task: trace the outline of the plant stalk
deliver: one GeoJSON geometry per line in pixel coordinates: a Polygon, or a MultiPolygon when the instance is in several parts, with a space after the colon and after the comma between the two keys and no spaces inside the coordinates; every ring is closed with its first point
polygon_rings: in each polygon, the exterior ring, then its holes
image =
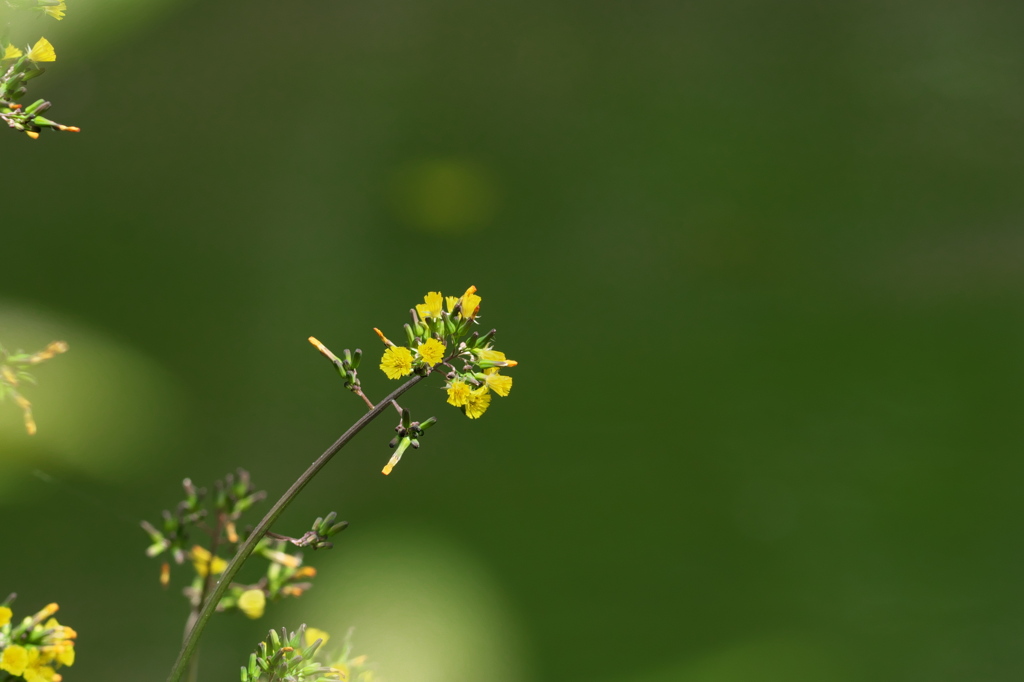
{"type": "Polygon", "coordinates": [[[345,446],[358,432],[388,408],[392,402],[425,377],[417,374],[398,388],[358,420],[303,473],[271,508],[241,546],[221,576],[215,588],[206,598],[193,626],[188,633],[168,678],[168,682],[180,682],[189,660],[197,648],[199,639],[209,619],[234,576],[262,538],[283,511],[301,491],[341,448],[345,446]]]}

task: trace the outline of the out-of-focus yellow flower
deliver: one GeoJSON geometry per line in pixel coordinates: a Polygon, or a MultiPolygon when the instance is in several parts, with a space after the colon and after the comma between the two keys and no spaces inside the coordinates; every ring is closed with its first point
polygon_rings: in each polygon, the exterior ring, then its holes
{"type": "Polygon", "coordinates": [[[316,568],[311,566],[303,566],[296,571],[292,577],[293,580],[299,580],[305,578],[314,578],[317,574],[316,568]]]}
{"type": "Polygon", "coordinates": [[[422,359],[431,366],[438,364],[444,357],[445,347],[441,342],[433,338],[429,338],[416,349],[422,359]]]}
{"type": "Polygon", "coordinates": [[[69,626],[61,625],[55,618],[51,618],[44,624],[44,628],[51,631],[47,638],[50,640],[70,640],[77,638],[77,632],[69,626]]]}
{"type": "Polygon", "coordinates": [[[485,386],[478,389],[471,391],[467,402],[464,408],[465,414],[471,419],[479,418],[487,409],[491,400],[489,389],[485,386]]]}
{"type": "Polygon", "coordinates": [[[58,20],[62,20],[66,11],[66,2],[61,1],[59,5],[45,7],[43,11],[47,14],[58,20]]]}
{"type": "Polygon", "coordinates": [[[0,670],[3,670],[15,676],[21,676],[29,662],[29,653],[27,649],[19,645],[10,645],[4,649],[3,653],[0,657],[0,670]]]}
{"type": "Polygon", "coordinates": [[[36,624],[40,623],[54,615],[59,609],[59,605],[55,603],[48,604],[35,614],[32,617],[33,622],[36,624]]]}
{"type": "Polygon", "coordinates": [[[296,568],[300,566],[301,560],[296,556],[278,550],[268,549],[261,550],[261,555],[269,560],[290,568],[296,568]]]}
{"type": "Polygon", "coordinates": [[[380,368],[386,375],[390,379],[398,379],[411,373],[412,371],[413,357],[409,349],[401,346],[393,346],[386,349],[381,361],[380,368]]]}
{"type": "Polygon", "coordinates": [[[2,627],[10,622],[13,614],[12,610],[8,607],[4,606],[0,606],[0,627],[2,627]]]}
{"type": "Polygon", "coordinates": [[[28,362],[34,365],[50,359],[59,354],[67,352],[69,348],[68,343],[61,341],[50,342],[45,349],[36,353],[29,358],[28,362]]]}
{"type": "Polygon", "coordinates": [[[312,627],[305,630],[305,643],[307,647],[310,646],[318,639],[322,640],[321,646],[326,645],[330,638],[330,634],[325,631],[312,627]]]}
{"type": "Polygon", "coordinates": [[[43,656],[38,650],[32,650],[29,654],[29,659],[28,664],[22,674],[26,682],[57,682],[61,678],[56,673],[53,667],[46,665],[52,658],[43,656]]]}
{"type": "Polygon", "coordinates": [[[51,62],[56,60],[56,56],[55,51],[51,43],[46,38],[40,38],[30,50],[27,56],[30,60],[38,62],[51,62]]]}
{"type": "Polygon", "coordinates": [[[443,298],[440,292],[429,292],[424,298],[424,304],[416,304],[416,309],[421,318],[439,319],[442,311],[443,298]]]}
{"type": "Polygon", "coordinates": [[[251,619],[258,619],[263,615],[266,603],[266,598],[263,590],[253,589],[242,593],[237,602],[238,607],[245,615],[251,619]]]}
{"type": "Polygon", "coordinates": [[[188,554],[196,572],[199,577],[204,578],[209,574],[218,575],[226,569],[227,565],[227,561],[220,557],[212,556],[208,549],[195,545],[188,554]]]}
{"type": "Polygon", "coordinates": [[[15,59],[22,56],[23,51],[12,45],[7,45],[4,50],[3,59],[15,59]]]}

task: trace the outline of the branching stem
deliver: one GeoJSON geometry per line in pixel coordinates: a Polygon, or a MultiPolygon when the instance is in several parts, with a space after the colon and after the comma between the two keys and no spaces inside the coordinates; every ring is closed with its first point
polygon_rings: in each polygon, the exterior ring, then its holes
{"type": "Polygon", "coordinates": [[[168,682],[180,682],[189,660],[196,649],[200,637],[209,619],[235,575],[256,546],[283,511],[301,491],[330,460],[345,445],[363,428],[386,409],[392,402],[425,377],[416,374],[360,418],[303,473],[271,508],[241,546],[221,576],[214,590],[207,596],[197,617],[185,640],[168,678],[168,682]]]}

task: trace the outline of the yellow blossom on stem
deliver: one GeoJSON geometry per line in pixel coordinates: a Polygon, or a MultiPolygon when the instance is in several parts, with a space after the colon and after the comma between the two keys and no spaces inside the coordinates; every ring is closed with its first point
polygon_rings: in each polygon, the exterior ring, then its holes
{"type": "Polygon", "coordinates": [[[440,292],[429,292],[424,298],[424,303],[415,305],[417,312],[421,318],[439,319],[442,311],[443,298],[440,292]]]}
{"type": "Polygon", "coordinates": [[[251,619],[259,619],[263,614],[265,609],[266,597],[263,591],[258,589],[251,589],[242,593],[237,602],[238,607],[245,615],[251,619]]]}
{"type": "Polygon", "coordinates": [[[381,361],[380,368],[386,375],[390,379],[398,379],[411,373],[412,372],[413,358],[412,354],[408,348],[397,346],[393,346],[386,349],[381,361]]]}
{"type": "Polygon", "coordinates": [[[469,399],[471,390],[469,385],[460,380],[455,380],[450,385],[447,390],[448,397],[447,402],[452,405],[458,407],[465,406],[469,399]]]}
{"type": "Polygon", "coordinates": [[[0,628],[8,624],[12,618],[13,612],[9,607],[4,606],[0,606],[0,628]]]}
{"type": "Polygon", "coordinates": [[[66,11],[66,3],[62,1],[57,6],[48,6],[43,8],[44,12],[58,20],[62,20],[66,11]]]}
{"type": "Polygon", "coordinates": [[[300,565],[301,561],[298,557],[278,550],[266,549],[261,552],[262,555],[269,560],[281,565],[291,568],[296,568],[300,565]]]}
{"type": "Polygon", "coordinates": [[[69,347],[67,343],[62,341],[52,342],[43,350],[36,353],[29,358],[28,362],[33,365],[38,364],[68,351],[69,347]]]}
{"type": "Polygon", "coordinates": [[[0,670],[3,670],[15,676],[21,676],[29,662],[29,654],[27,649],[19,645],[8,645],[0,656],[0,670]]]}
{"type": "Polygon", "coordinates": [[[32,651],[29,657],[29,663],[22,675],[26,682],[57,682],[60,678],[52,667],[44,665],[50,661],[40,656],[38,651],[32,651]]]}
{"type": "Polygon", "coordinates": [[[485,386],[478,389],[471,391],[467,402],[463,409],[467,417],[471,419],[479,418],[487,409],[491,400],[489,389],[485,386]]]}
{"type": "Polygon", "coordinates": [[[32,620],[34,624],[38,624],[52,616],[59,610],[59,605],[56,603],[49,603],[32,616],[32,620]]]}
{"type": "Polygon", "coordinates": [[[512,377],[503,376],[499,374],[499,369],[497,367],[484,370],[486,387],[503,397],[508,395],[512,386],[513,381],[512,377]]]}
{"type": "Polygon", "coordinates": [[[476,317],[482,298],[474,293],[477,291],[475,286],[470,286],[463,295],[460,300],[461,306],[461,314],[464,319],[472,319],[476,317]]]}
{"type": "Polygon", "coordinates": [[[3,59],[15,59],[22,56],[23,52],[15,46],[11,45],[5,45],[3,59]]]}
{"type": "Polygon", "coordinates": [[[418,347],[417,351],[422,359],[431,366],[438,364],[444,358],[445,346],[436,339],[430,338],[418,347]]]}
{"type": "Polygon", "coordinates": [[[504,353],[496,350],[487,349],[479,352],[479,357],[485,366],[499,366],[514,367],[518,365],[517,361],[507,359],[504,353]]]}
{"type": "Polygon", "coordinates": [[[28,54],[28,59],[37,62],[51,62],[56,60],[55,50],[50,42],[44,38],[40,38],[30,50],[28,54]]]}
{"type": "Polygon", "coordinates": [[[317,639],[321,639],[321,646],[326,645],[330,637],[329,633],[319,629],[310,627],[305,630],[305,643],[307,647],[312,645],[317,639]]]}
{"type": "Polygon", "coordinates": [[[297,580],[305,578],[314,578],[317,574],[316,568],[311,566],[303,566],[296,571],[292,577],[293,580],[297,580]]]}

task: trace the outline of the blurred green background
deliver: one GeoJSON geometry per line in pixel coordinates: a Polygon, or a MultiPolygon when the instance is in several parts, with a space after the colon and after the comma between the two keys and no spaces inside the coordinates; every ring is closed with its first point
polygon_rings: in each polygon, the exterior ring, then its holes
{"type": "MultiPolygon", "coordinates": [[[[473,423],[445,404],[435,382],[407,398],[415,414],[439,416],[439,427],[385,479],[391,423],[373,424],[313,484],[276,527],[293,533],[332,508],[353,524],[332,552],[313,555],[319,584],[302,599],[272,606],[262,621],[216,617],[203,647],[203,679],[231,679],[266,629],[305,622],[341,635],[348,626],[388,682],[638,682],[1019,680],[1024,673],[1022,567],[1024,200],[1021,190],[1024,138],[1024,3],[935,1],[837,3],[765,1],[476,3],[465,0],[70,2],[65,22],[29,21],[25,42],[45,34],[60,57],[31,92],[54,101],[53,119],[83,127],[81,135],[3,136],[9,188],[3,218],[0,341],[30,351],[64,338],[72,351],[40,367],[33,398],[40,434],[26,437],[13,404],[0,408],[0,591],[19,591],[19,613],[58,600],[63,620],[79,630],[79,659],[66,681],[163,680],[176,653],[187,608],[176,588],[162,592],[138,522],[175,503],[183,476],[207,483],[242,465],[275,498],[362,410],[305,338],[380,352],[373,325],[398,338],[408,309],[428,291],[480,287],[484,327],[499,327],[498,346],[518,361],[513,392],[473,423]]],[[[371,364],[363,383],[374,398],[392,386],[371,364]]]]}

